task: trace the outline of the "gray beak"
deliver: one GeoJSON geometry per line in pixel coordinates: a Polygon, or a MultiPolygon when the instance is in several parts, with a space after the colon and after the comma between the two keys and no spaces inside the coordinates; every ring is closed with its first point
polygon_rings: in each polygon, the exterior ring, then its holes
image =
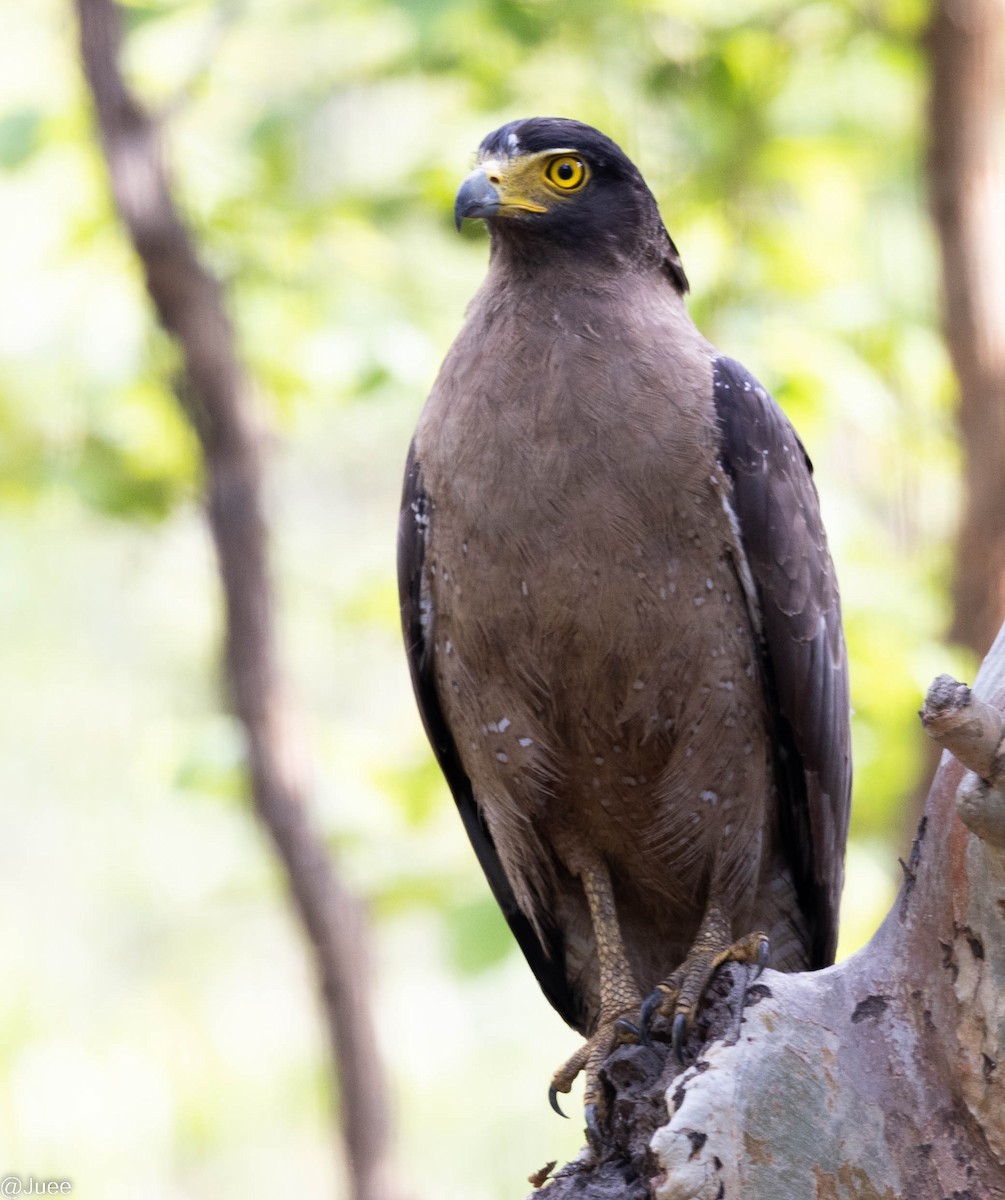
{"type": "Polygon", "coordinates": [[[491,217],[499,211],[500,195],[496,188],[489,180],[484,170],[478,167],[464,179],[456,195],[454,211],[455,224],[459,232],[464,218],[480,218],[491,217]]]}

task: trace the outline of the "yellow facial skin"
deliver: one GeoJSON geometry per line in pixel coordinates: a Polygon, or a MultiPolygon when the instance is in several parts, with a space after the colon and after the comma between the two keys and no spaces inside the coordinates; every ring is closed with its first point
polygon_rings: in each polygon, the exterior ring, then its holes
{"type": "Polygon", "coordinates": [[[583,189],[589,181],[590,173],[586,163],[573,148],[557,148],[514,158],[490,158],[483,160],[462,185],[462,190],[473,188],[476,184],[489,185],[498,197],[498,206],[492,216],[517,216],[544,213],[583,189]]]}

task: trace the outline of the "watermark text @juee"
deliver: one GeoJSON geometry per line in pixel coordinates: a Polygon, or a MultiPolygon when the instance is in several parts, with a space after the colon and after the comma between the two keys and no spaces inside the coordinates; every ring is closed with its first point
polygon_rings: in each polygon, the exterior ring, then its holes
{"type": "Polygon", "coordinates": [[[65,1195],[72,1192],[72,1181],[65,1179],[42,1178],[31,1175],[25,1176],[9,1174],[0,1179],[0,1197],[36,1196],[43,1195],[65,1195]]]}

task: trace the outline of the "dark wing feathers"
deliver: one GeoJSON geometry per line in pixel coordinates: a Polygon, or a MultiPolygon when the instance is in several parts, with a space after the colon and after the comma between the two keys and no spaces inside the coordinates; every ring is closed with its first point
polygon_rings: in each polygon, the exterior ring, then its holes
{"type": "Polygon", "coordinates": [[[435,684],[433,654],[423,622],[422,567],[433,506],[423,490],[420,465],[416,460],[413,442],[407,460],[398,531],[398,576],[402,626],[413,688],[427,736],[452,793],[469,838],[492,891],[518,943],[548,1000],[571,1026],[582,1029],[586,1020],[582,1000],[571,988],[566,976],[563,935],[555,926],[543,926],[544,944],[520,909],[505,874],[485,819],[474,799],[472,789],[441,708],[435,684]]]}
{"type": "Polygon", "coordinates": [[[813,967],[832,963],[835,949],[851,786],[848,673],[837,586],[821,520],[810,460],[786,417],[763,387],[737,362],[721,356],[713,363],[714,395],[721,433],[720,458],[733,484],[733,504],[760,605],[763,626],[765,683],[780,715],[774,734],[783,834],[795,870],[797,890],[813,931],[813,967]]]}

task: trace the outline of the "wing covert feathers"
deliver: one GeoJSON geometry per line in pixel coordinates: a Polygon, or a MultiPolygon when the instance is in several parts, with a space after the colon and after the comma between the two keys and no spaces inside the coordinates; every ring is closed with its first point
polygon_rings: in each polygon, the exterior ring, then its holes
{"type": "Polygon", "coordinates": [[[738,362],[719,356],[713,363],[714,396],[721,434],[720,459],[733,484],[733,504],[761,608],[765,685],[779,712],[774,737],[783,836],[795,871],[797,890],[813,931],[812,966],[821,968],[834,960],[851,787],[848,672],[836,580],[823,529],[811,464],[797,435],[771,396],[738,362]]]}

